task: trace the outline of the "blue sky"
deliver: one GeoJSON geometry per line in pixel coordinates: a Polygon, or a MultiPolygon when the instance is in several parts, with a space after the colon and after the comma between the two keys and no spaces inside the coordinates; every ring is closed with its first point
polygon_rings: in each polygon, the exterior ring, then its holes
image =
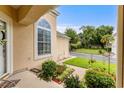
{"type": "Polygon", "coordinates": [[[110,25],[114,26],[116,32],[117,18],[117,6],[107,5],[109,6],[105,5],[65,5],[63,6],[59,6],[57,9],[57,10],[60,14],[57,18],[57,30],[61,32],[64,32],[66,28],[70,27],[74,28],[78,32],[80,32],[79,29],[82,25],[90,25],[94,26],[105,25],[110,25]]]}

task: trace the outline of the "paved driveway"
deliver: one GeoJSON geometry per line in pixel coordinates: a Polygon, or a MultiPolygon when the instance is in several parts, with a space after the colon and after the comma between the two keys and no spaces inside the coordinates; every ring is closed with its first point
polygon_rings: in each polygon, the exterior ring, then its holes
{"type": "MultiPolygon", "coordinates": [[[[91,58],[91,54],[79,53],[71,52],[71,56],[73,56],[85,58],[91,58]]],[[[108,62],[108,57],[107,57],[100,55],[93,55],[92,57],[97,60],[108,62]]],[[[110,59],[111,63],[117,63],[116,59],[117,60],[116,58],[112,58],[111,56],[111,61],[110,59]]]]}

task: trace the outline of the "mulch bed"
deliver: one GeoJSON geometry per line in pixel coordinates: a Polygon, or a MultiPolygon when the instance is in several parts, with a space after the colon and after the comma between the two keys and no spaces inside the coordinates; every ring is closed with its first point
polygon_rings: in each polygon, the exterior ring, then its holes
{"type": "Polygon", "coordinates": [[[62,83],[62,81],[58,79],[55,78],[55,76],[52,80],[57,83],[60,84],[62,83]]]}

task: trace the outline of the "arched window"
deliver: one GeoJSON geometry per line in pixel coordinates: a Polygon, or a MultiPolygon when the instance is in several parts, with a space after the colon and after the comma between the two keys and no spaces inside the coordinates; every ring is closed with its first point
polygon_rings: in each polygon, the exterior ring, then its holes
{"type": "Polygon", "coordinates": [[[42,19],[38,21],[37,28],[36,27],[37,31],[37,52],[38,56],[49,54],[51,53],[51,28],[49,23],[47,23],[49,22],[44,19],[42,19]]]}

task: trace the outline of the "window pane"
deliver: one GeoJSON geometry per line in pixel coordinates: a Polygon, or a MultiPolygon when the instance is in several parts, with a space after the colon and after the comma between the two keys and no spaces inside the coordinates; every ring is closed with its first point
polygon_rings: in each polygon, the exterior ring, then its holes
{"type": "Polygon", "coordinates": [[[51,29],[49,23],[44,19],[40,20],[40,22],[38,24],[38,26],[45,27],[43,28],[51,29]]]}
{"type": "Polygon", "coordinates": [[[45,55],[46,53],[46,45],[47,44],[43,43],[43,49],[45,55]]]}
{"type": "Polygon", "coordinates": [[[45,29],[46,27],[47,29],[51,27],[50,26],[47,21],[46,23],[45,20],[43,20],[39,22],[38,27],[40,27],[36,30],[38,30],[38,55],[42,55],[51,53],[51,32],[50,31],[45,29]]]}
{"type": "Polygon", "coordinates": [[[39,28],[38,29],[38,41],[43,41],[43,30],[39,28]]]}
{"type": "Polygon", "coordinates": [[[38,41],[38,55],[44,54],[43,53],[43,43],[39,43],[38,41]]]}

